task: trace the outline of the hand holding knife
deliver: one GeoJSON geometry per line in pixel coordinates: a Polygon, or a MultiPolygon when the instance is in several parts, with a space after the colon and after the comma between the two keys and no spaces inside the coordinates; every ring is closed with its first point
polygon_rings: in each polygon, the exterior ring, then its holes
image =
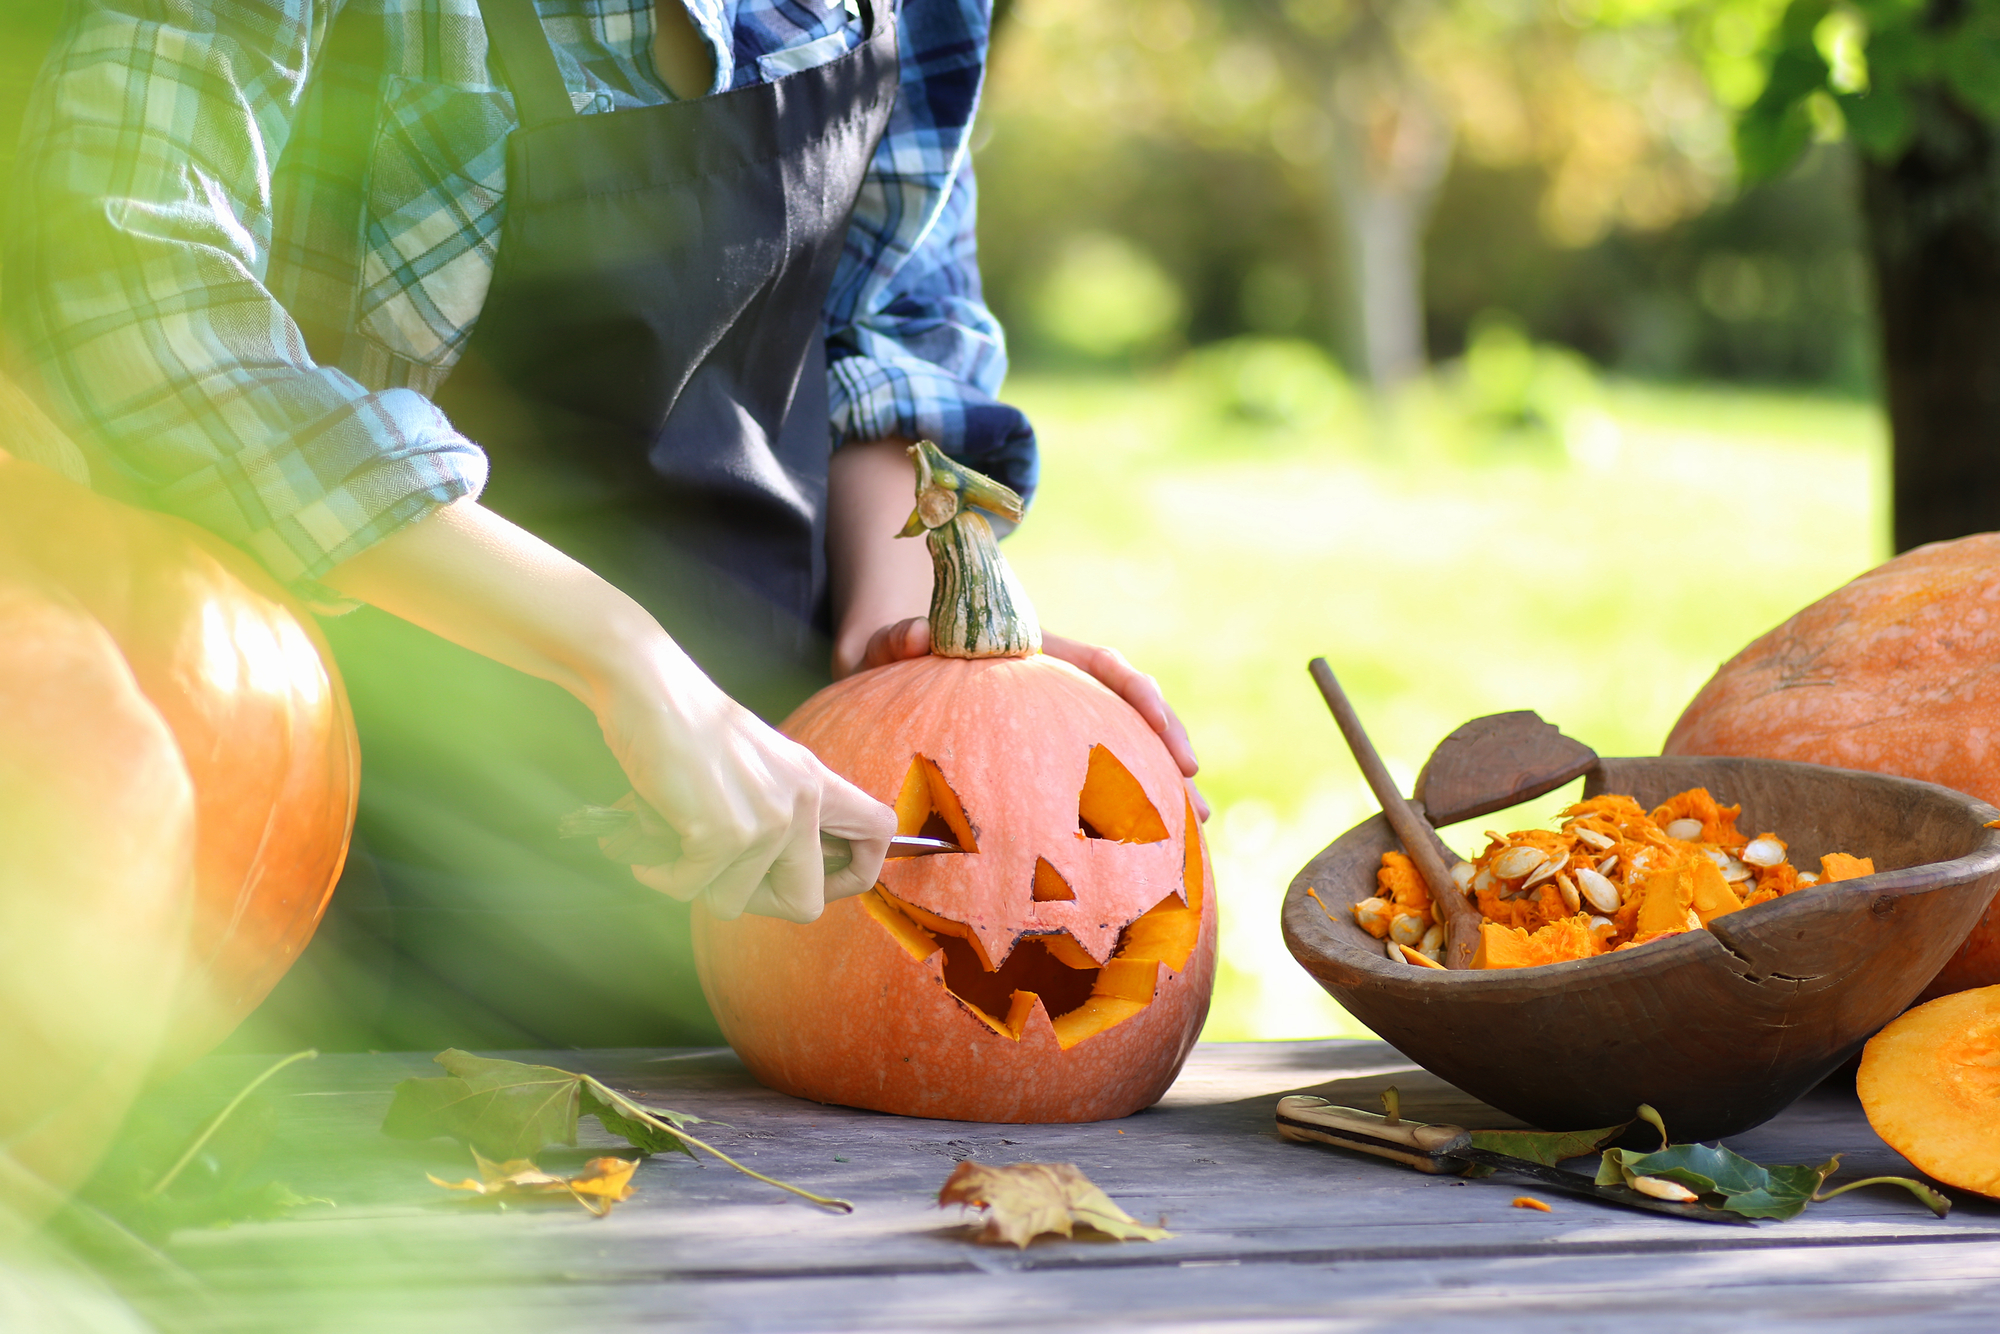
{"type": "Polygon", "coordinates": [[[1279,1100],[1276,1119],[1280,1135],[1288,1140],[1324,1143],[1400,1162],[1426,1174],[1460,1175],[1477,1164],[1528,1177],[1547,1187],[1609,1204],[1701,1222],[1751,1226],[1751,1219],[1696,1203],[1674,1202],[1653,1198],[1627,1186],[1600,1185],[1587,1175],[1473,1146],[1471,1133],[1458,1126],[1423,1123],[1336,1106],[1319,1097],[1292,1095],[1279,1100]]]}

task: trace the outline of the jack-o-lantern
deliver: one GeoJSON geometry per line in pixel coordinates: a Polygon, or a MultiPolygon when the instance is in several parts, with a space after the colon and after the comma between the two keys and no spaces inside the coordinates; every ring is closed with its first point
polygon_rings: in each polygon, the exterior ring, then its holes
{"type": "Polygon", "coordinates": [[[694,941],[702,983],[727,1038],[760,1081],[796,1096],[910,1115],[1001,1122],[1083,1121],[1126,1115],[1154,1103],[1175,1077],[1206,1015],[1214,968],[1215,912],[1212,876],[1184,782],[1159,736],[1119,697],[1074,667],[1042,654],[1032,612],[973,504],[1018,518],[1021,502],[1009,490],[953,464],[927,443],[917,448],[920,504],[906,535],[926,531],[937,571],[930,656],[864,672],[815,694],[783,726],[834,770],[896,808],[899,832],[948,838],[963,852],[888,863],[871,892],[833,904],[810,926],[751,916],[723,923],[697,910],[694,941]]]}

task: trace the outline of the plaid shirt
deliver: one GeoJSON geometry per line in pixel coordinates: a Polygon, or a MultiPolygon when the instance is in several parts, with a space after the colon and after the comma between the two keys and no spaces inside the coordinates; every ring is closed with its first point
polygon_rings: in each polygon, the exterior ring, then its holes
{"type": "MultiPolygon", "coordinates": [[[[427,398],[455,364],[485,299],[506,204],[504,142],[514,123],[512,98],[490,64],[476,0],[76,0],[30,106],[9,214],[5,319],[18,356],[61,415],[146,502],[186,517],[246,547],[279,577],[312,594],[317,576],[434,507],[481,490],[487,460],[427,398]]],[[[993,400],[1007,366],[1001,332],[982,301],[974,247],[974,193],[966,143],[982,82],[988,25],[987,0],[914,0],[900,16],[901,93],[864,185],[826,308],[833,441],[922,435],[1027,494],[1036,480],[1034,435],[1019,413],[993,400]]],[[[686,0],[716,66],[711,93],[765,81],[839,57],[862,37],[841,0],[686,0]]],[[[593,113],[670,101],[652,66],[653,0],[536,0],[578,111],[593,113]]]]}

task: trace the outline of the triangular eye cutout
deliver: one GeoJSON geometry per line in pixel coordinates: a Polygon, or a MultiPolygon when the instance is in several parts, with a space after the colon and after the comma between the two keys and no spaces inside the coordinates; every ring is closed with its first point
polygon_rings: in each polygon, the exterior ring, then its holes
{"type": "Polygon", "coordinates": [[[968,854],[978,851],[973,831],[956,794],[946,782],[937,764],[922,754],[913,759],[895,804],[898,834],[950,839],[968,854]]]}
{"type": "Polygon", "coordinates": [[[1058,871],[1044,859],[1038,857],[1036,862],[1032,894],[1033,900],[1039,902],[1073,901],[1076,897],[1074,892],[1058,871]]]}
{"type": "Polygon", "coordinates": [[[1132,843],[1165,841],[1170,835],[1159,813],[1147,797],[1140,783],[1106,747],[1094,744],[1089,754],[1087,773],[1079,804],[1079,827],[1081,836],[1132,843]]]}

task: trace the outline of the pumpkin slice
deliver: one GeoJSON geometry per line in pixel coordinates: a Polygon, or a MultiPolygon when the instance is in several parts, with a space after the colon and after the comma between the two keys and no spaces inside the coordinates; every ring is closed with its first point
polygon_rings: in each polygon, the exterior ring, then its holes
{"type": "Polygon", "coordinates": [[[1857,1076],[1857,1090],[1870,1123],[1880,1137],[1926,1174],[1943,1183],[2000,1198],[2000,985],[1950,994],[1904,1013],[1867,1042],[1857,1076]]]}

